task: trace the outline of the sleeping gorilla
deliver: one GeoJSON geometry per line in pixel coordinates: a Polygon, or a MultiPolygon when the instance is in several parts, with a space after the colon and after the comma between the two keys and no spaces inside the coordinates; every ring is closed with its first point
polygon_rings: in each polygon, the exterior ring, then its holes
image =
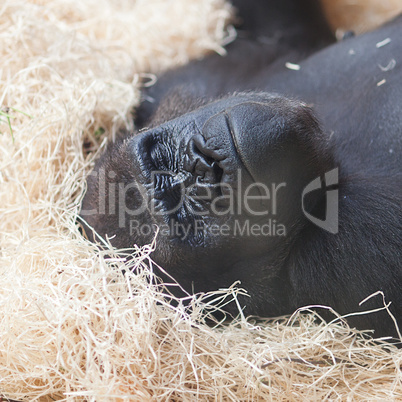
{"type": "MultiPolygon", "coordinates": [[[[250,296],[238,298],[246,315],[273,316],[287,314],[304,305],[330,305],[341,314],[383,307],[383,298],[377,295],[360,307],[359,302],[378,291],[382,291],[393,315],[402,325],[402,281],[401,250],[402,238],[401,195],[402,65],[402,17],[377,30],[336,44],[316,1],[239,0],[234,2],[242,19],[242,26],[236,41],[227,47],[227,56],[212,55],[166,73],[149,92],[136,114],[139,133],[130,135],[110,147],[98,162],[89,179],[81,214],[87,223],[86,232],[94,240],[93,229],[119,249],[151,243],[158,228],[157,247],[152,256],[189,293],[209,291],[231,286],[237,280],[250,296]]],[[[350,317],[350,325],[375,330],[375,336],[396,336],[395,324],[386,311],[350,317]]],[[[225,307],[229,313],[236,314],[237,306],[233,303],[225,307]]],[[[185,294],[178,288],[173,288],[179,297],[185,294]]]]}

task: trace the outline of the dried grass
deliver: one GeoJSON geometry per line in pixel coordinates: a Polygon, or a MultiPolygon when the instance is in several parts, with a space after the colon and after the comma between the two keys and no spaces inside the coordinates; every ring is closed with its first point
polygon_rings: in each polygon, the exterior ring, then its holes
{"type": "MultiPolygon", "coordinates": [[[[132,129],[131,109],[138,101],[139,76],[197,57],[209,49],[221,51],[219,44],[227,38],[224,28],[231,11],[221,0],[136,0],[5,0],[0,5],[0,102],[2,113],[0,124],[0,363],[0,393],[14,399],[37,400],[195,400],[309,400],[326,398],[337,399],[402,399],[401,373],[400,369],[402,354],[390,346],[375,345],[363,335],[349,329],[343,324],[316,323],[312,314],[297,313],[294,317],[270,322],[254,322],[241,317],[230,325],[213,328],[204,324],[206,306],[201,297],[193,299],[193,312],[168,305],[146,263],[153,247],[131,250],[137,257],[129,263],[109,249],[112,259],[81,237],[75,223],[85,185],[84,179],[107,141],[121,128],[132,129]],[[88,155],[84,151],[83,142],[94,151],[88,155]],[[128,271],[126,276],[121,275],[122,268],[128,271]]],[[[220,294],[235,297],[238,290],[234,288],[220,294]]]]}

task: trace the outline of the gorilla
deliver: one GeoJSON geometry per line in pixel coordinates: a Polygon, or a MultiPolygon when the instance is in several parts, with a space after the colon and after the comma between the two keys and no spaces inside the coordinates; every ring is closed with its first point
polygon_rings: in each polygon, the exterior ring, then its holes
{"type": "MultiPolygon", "coordinates": [[[[181,285],[171,290],[177,296],[226,288],[237,282],[249,295],[239,296],[238,302],[245,315],[272,317],[287,314],[304,305],[327,305],[341,314],[359,312],[348,319],[351,326],[373,330],[376,337],[399,337],[395,323],[402,324],[402,274],[401,255],[402,233],[402,181],[401,166],[402,108],[402,16],[373,32],[336,41],[316,0],[235,0],[234,4],[239,14],[238,38],[228,46],[225,57],[214,54],[164,73],[155,86],[148,89],[136,113],[137,132],[126,135],[108,148],[89,176],[81,213],[86,234],[93,242],[103,238],[119,249],[148,244],[156,238],[157,246],[151,258],[166,271],[159,274],[164,281],[172,277],[181,285]],[[371,309],[371,314],[358,314],[371,309]]],[[[238,314],[238,305],[233,302],[224,307],[230,315],[238,314]]]]}

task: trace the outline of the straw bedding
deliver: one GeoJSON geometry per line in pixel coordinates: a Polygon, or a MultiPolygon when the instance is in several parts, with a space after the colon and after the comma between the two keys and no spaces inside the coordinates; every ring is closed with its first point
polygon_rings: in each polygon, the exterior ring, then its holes
{"type": "MultiPolygon", "coordinates": [[[[85,186],[85,178],[99,154],[120,129],[132,129],[132,108],[138,102],[140,77],[152,82],[152,73],[202,55],[208,50],[223,51],[221,45],[231,39],[232,31],[225,28],[231,16],[231,8],[221,0],[5,0],[0,5],[0,296],[0,395],[18,400],[195,400],[241,400],[402,399],[401,352],[390,346],[375,345],[363,334],[352,331],[340,320],[329,325],[314,319],[314,315],[303,312],[275,321],[255,321],[241,317],[230,325],[211,327],[204,323],[209,307],[200,296],[192,300],[193,310],[189,312],[181,305],[171,307],[156,286],[157,280],[146,264],[154,245],[130,250],[137,257],[129,262],[112,250],[102,251],[82,238],[75,223],[85,186]]],[[[216,294],[216,298],[235,297],[241,289],[233,288],[216,294]]]]}

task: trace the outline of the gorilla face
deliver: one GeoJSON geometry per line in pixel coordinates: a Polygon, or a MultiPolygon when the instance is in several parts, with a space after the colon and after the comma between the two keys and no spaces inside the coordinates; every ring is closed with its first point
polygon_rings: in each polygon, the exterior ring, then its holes
{"type": "MultiPolygon", "coordinates": [[[[108,237],[115,247],[124,248],[151,243],[156,236],[157,246],[152,257],[189,292],[209,291],[231,286],[237,279],[253,296],[246,309],[250,314],[265,314],[259,307],[259,297],[266,300],[267,285],[263,283],[277,276],[294,236],[306,223],[301,210],[301,194],[306,184],[332,168],[332,161],[326,148],[327,141],[308,107],[302,103],[266,93],[246,93],[213,102],[158,126],[126,139],[110,148],[100,160],[90,176],[81,214],[87,223],[86,232],[91,237],[92,229],[101,237],[108,237]],[[260,286],[264,293],[257,291],[260,286]]],[[[320,194],[315,194],[308,202],[308,209],[314,209],[320,202],[320,194]]]]}

